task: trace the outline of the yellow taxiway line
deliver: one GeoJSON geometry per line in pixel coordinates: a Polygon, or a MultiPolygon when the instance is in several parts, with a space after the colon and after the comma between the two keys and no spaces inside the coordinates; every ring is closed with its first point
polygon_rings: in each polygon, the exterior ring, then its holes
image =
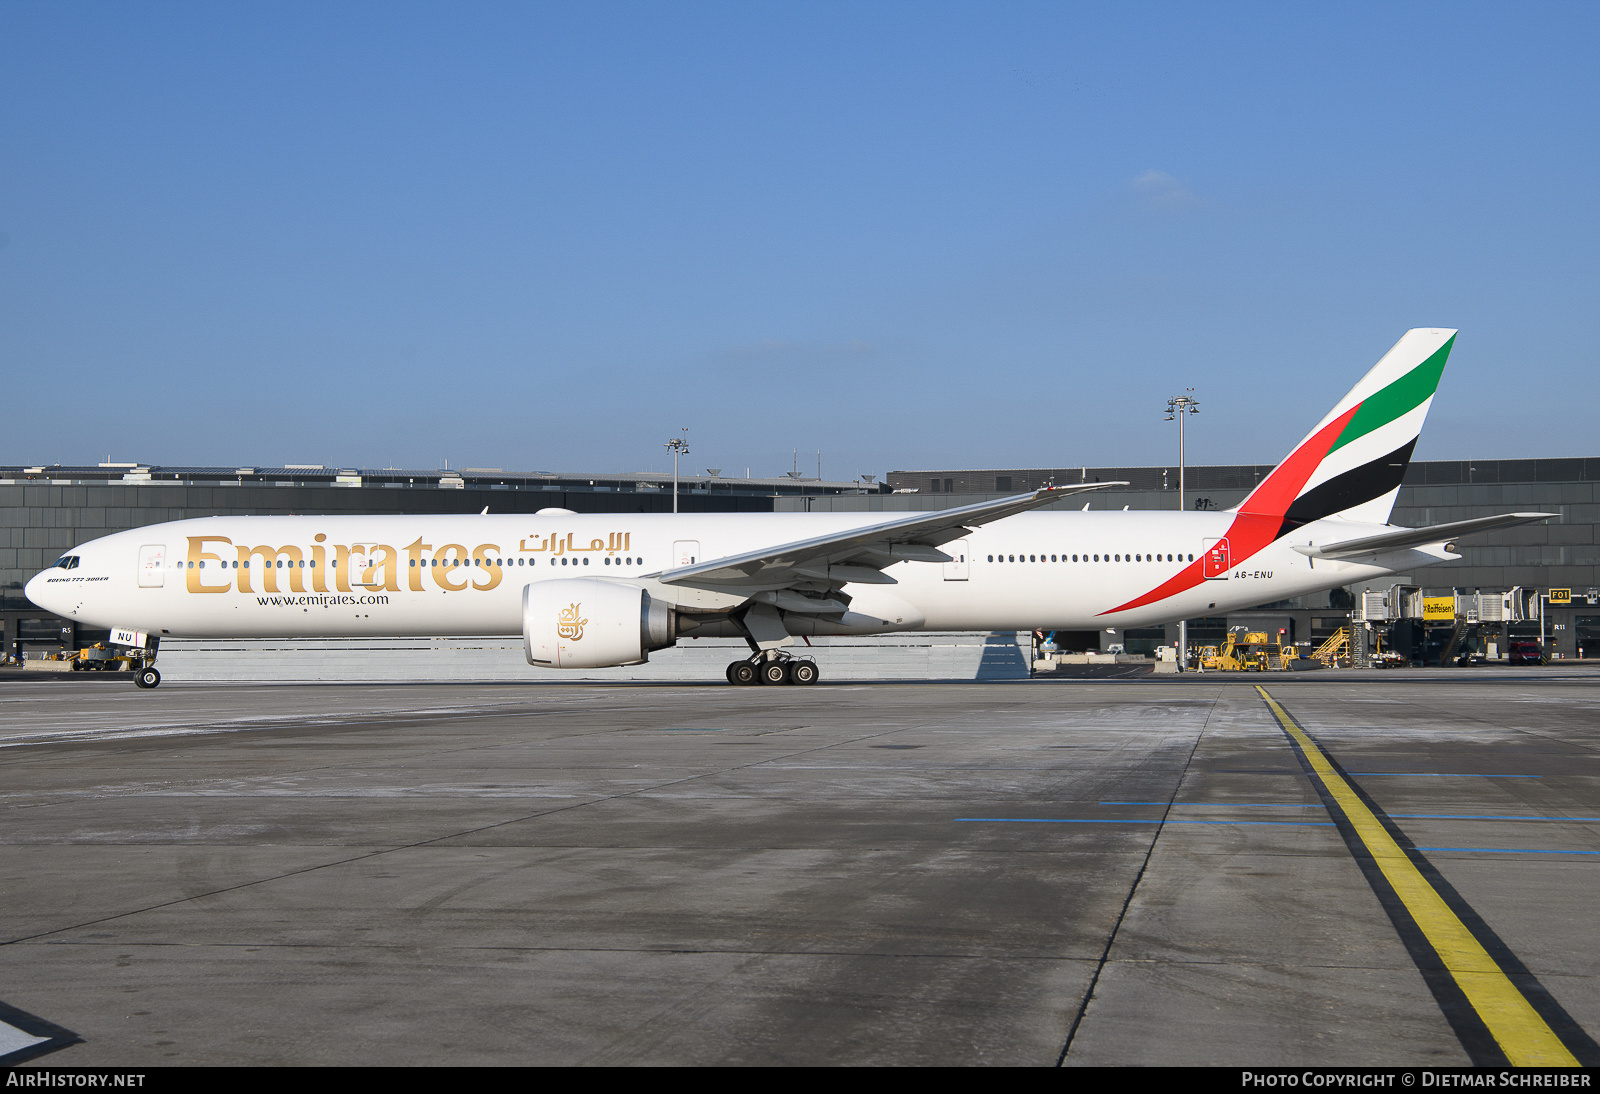
{"type": "Polygon", "coordinates": [[[1256,687],[1284,732],[1298,745],[1328,795],[1339,805],[1352,829],[1447,970],[1513,1066],[1581,1066],[1579,1061],[1422,873],[1317,744],[1264,688],[1256,687]]]}

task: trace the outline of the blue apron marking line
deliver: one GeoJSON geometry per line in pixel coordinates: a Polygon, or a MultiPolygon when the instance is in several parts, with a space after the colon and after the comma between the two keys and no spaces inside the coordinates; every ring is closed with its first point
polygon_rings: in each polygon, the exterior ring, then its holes
{"type": "Polygon", "coordinates": [[[1516,778],[1535,779],[1542,778],[1542,775],[1526,774],[1443,773],[1415,772],[1359,772],[1347,771],[1346,775],[1370,777],[1436,777],[1459,778],[1516,778]]]}
{"type": "Polygon", "coordinates": [[[1531,849],[1521,848],[1452,847],[1419,847],[1415,848],[1420,851],[1530,854],[1557,854],[1594,856],[1600,855],[1600,851],[1590,850],[1531,849]]]}

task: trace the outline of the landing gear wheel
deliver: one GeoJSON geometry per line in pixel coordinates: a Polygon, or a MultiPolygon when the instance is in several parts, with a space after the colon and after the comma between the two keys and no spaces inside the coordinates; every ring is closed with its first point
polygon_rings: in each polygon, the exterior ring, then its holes
{"type": "Polygon", "coordinates": [[[763,662],[758,671],[758,677],[761,684],[766,685],[781,685],[789,682],[788,664],[783,661],[774,660],[763,662]]]}
{"type": "Polygon", "coordinates": [[[144,689],[152,689],[158,686],[161,678],[159,672],[152,666],[138,670],[135,676],[135,683],[137,687],[144,689]]]}
{"type": "Polygon", "coordinates": [[[756,667],[747,661],[736,661],[729,665],[726,673],[729,683],[736,685],[750,685],[757,683],[757,674],[756,667]]]}
{"type": "Polygon", "coordinates": [[[819,676],[818,668],[813,661],[796,661],[790,662],[789,677],[791,683],[804,686],[814,684],[819,676]]]}

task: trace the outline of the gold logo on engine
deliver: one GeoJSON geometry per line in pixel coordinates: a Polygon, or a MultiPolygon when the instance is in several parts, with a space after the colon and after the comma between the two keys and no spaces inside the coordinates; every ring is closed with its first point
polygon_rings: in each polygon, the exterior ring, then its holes
{"type": "Polygon", "coordinates": [[[560,638],[574,641],[582,639],[583,628],[587,623],[587,619],[580,618],[580,607],[579,603],[573,603],[567,608],[561,610],[558,615],[557,633],[560,638]]]}

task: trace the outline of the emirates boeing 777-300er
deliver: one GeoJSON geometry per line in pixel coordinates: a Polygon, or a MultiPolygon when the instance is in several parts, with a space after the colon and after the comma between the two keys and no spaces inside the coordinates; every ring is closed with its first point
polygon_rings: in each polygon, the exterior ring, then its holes
{"type": "Polygon", "coordinates": [[[961,507],[888,517],[884,513],[587,515],[552,509],[529,515],[414,516],[225,516],[178,521],[121,532],[78,546],[26,585],[29,600],[64,617],[105,628],[142,658],[141,687],[160,683],[153,661],[161,638],[522,635],[530,666],[588,670],[639,663],[685,636],[743,637],[752,653],[727,668],[730,683],[811,684],[819,667],[783,649],[795,637],[928,630],[1098,629],[1146,626],[1259,605],[1454,559],[1458,536],[1551,517],[1520,512],[1410,530],[1386,523],[1457,332],[1446,329],[1409,330],[1245,500],[1229,512],[1040,510],[1064,497],[1124,483],[1065,485],[961,507]]]}

